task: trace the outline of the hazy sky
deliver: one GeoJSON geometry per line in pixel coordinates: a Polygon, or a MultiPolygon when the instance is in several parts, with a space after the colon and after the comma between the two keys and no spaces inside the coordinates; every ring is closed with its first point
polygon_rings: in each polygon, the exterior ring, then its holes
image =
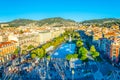
{"type": "Polygon", "coordinates": [[[8,21],[19,18],[23,18],[39,20],[44,18],[55,17],[62,17],[68,19],[72,19],[77,21],[81,21],[90,19],[103,18],[120,18],[120,0],[0,0],[0,22],[3,21],[8,21]]]}

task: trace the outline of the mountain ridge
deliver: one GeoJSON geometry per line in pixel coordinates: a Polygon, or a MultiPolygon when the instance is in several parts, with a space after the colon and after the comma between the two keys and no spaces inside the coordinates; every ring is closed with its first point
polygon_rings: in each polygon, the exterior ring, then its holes
{"type": "Polygon", "coordinates": [[[96,24],[98,26],[109,27],[113,25],[119,25],[120,27],[120,19],[118,18],[104,18],[102,19],[97,19],[87,20],[80,22],[81,24],[86,25],[91,25],[96,24]]]}
{"type": "Polygon", "coordinates": [[[1,24],[9,24],[11,26],[15,26],[16,27],[20,26],[24,26],[28,24],[34,23],[36,25],[41,26],[46,25],[46,22],[49,26],[51,24],[55,24],[55,23],[60,25],[68,23],[76,23],[74,20],[61,18],[62,17],[56,17],[52,18],[47,18],[39,20],[23,19],[19,18],[21,19],[16,19],[8,22],[0,23],[1,24]]]}
{"type": "Polygon", "coordinates": [[[104,26],[108,27],[112,25],[120,25],[120,19],[116,18],[106,18],[98,19],[86,20],[79,22],[73,21],[75,20],[60,18],[62,17],[55,17],[51,18],[47,18],[39,20],[25,19],[20,18],[18,19],[13,20],[8,22],[0,23],[1,24],[8,24],[11,26],[9,27],[15,26],[16,27],[21,26],[25,26],[29,24],[34,23],[35,25],[42,26],[66,26],[75,25],[77,23],[85,25],[91,25],[95,24],[99,26],[104,26]]]}

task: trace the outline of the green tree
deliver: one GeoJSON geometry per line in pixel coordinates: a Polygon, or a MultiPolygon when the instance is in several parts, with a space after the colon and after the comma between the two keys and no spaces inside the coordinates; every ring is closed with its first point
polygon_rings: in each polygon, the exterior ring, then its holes
{"type": "Polygon", "coordinates": [[[97,59],[95,58],[99,56],[99,51],[98,53],[93,45],[92,45],[90,49],[91,56],[95,59],[97,59]]]}
{"type": "Polygon", "coordinates": [[[92,45],[90,49],[90,52],[95,52],[96,50],[94,45],[92,45]]]}
{"type": "Polygon", "coordinates": [[[88,59],[87,54],[88,54],[88,50],[84,47],[81,47],[79,50],[79,56],[80,60],[84,61],[88,59]]]}
{"type": "Polygon", "coordinates": [[[44,44],[42,47],[44,50],[51,46],[51,45],[50,41],[49,43],[44,44]]]}
{"type": "Polygon", "coordinates": [[[72,54],[68,54],[66,57],[67,60],[69,60],[74,56],[72,54]]]}
{"type": "Polygon", "coordinates": [[[76,39],[80,38],[80,34],[78,32],[74,32],[74,38],[78,38],[76,39]]]}
{"type": "Polygon", "coordinates": [[[77,47],[82,47],[83,46],[83,42],[80,40],[79,39],[76,43],[77,47]]]}
{"type": "Polygon", "coordinates": [[[14,52],[15,55],[19,55],[18,54],[20,50],[20,48],[18,46],[14,52]]]}
{"type": "Polygon", "coordinates": [[[49,62],[51,58],[50,54],[48,57],[47,55],[47,60],[49,60],[49,62]]]}
{"type": "Polygon", "coordinates": [[[84,55],[88,53],[88,51],[85,47],[81,47],[79,50],[79,54],[80,54],[84,55]]]}
{"type": "Polygon", "coordinates": [[[99,56],[99,52],[93,52],[93,53],[92,57],[95,58],[99,56]]]}
{"type": "Polygon", "coordinates": [[[30,45],[26,48],[31,49],[35,47],[32,45],[30,45]]]}
{"type": "Polygon", "coordinates": [[[78,54],[73,54],[73,58],[78,58],[78,54]]]}
{"type": "Polygon", "coordinates": [[[38,56],[34,53],[32,53],[31,56],[31,58],[36,58],[38,56]]]}
{"type": "Polygon", "coordinates": [[[80,60],[84,61],[88,58],[87,57],[86,55],[82,55],[80,59],[80,60]]]}
{"type": "Polygon", "coordinates": [[[43,48],[38,48],[36,51],[39,58],[41,58],[45,56],[45,52],[43,48]]]}
{"type": "Polygon", "coordinates": [[[22,54],[26,54],[28,52],[26,50],[22,50],[22,54]]]}
{"type": "Polygon", "coordinates": [[[35,55],[39,58],[43,58],[45,56],[45,52],[43,48],[38,48],[34,50],[30,53],[33,54],[37,54],[35,55]]]}

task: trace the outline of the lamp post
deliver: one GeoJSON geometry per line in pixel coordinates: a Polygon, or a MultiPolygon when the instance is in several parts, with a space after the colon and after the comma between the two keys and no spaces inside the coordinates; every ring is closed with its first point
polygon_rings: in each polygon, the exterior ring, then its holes
{"type": "Polygon", "coordinates": [[[48,65],[49,63],[47,59],[47,71],[46,75],[48,76],[48,65]]]}
{"type": "Polygon", "coordinates": [[[74,73],[75,73],[73,68],[72,71],[72,80],[74,80],[74,73]]]}
{"type": "Polygon", "coordinates": [[[114,59],[112,55],[112,66],[114,66],[114,62],[113,64],[114,59]]]}

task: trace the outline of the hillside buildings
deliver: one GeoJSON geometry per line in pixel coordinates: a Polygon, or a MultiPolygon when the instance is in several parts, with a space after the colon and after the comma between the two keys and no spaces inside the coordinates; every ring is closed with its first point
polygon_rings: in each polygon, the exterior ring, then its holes
{"type": "Polygon", "coordinates": [[[40,45],[45,43],[55,38],[56,37],[60,36],[63,32],[64,34],[64,29],[59,27],[54,27],[56,28],[52,27],[21,27],[21,26],[17,28],[3,28],[5,29],[1,30],[0,35],[0,62],[4,62],[8,60],[11,60],[11,54],[12,56],[14,52],[19,46],[21,49],[21,55],[23,51],[28,51],[29,49],[27,48],[31,45],[35,47],[40,46],[40,45]]]}
{"type": "MultiPolygon", "coordinates": [[[[27,26],[21,26],[16,28],[14,27],[7,27],[0,30],[0,45],[5,45],[6,47],[2,47],[0,48],[3,52],[0,53],[0,60],[4,62],[6,60],[8,60],[8,54],[10,55],[14,54],[12,53],[18,48],[16,47],[21,47],[21,52],[26,51],[28,51],[27,47],[31,45],[35,47],[36,47],[49,41],[59,36],[63,33],[64,33],[66,29],[75,30],[81,30],[85,31],[86,35],[91,36],[92,36],[93,40],[93,44],[95,44],[97,50],[99,51],[107,57],[113,61],[117,62],[119,57],[120,51],[120,46],[119,48],[120,42],[120,38],[119,40],[120,34],[119,26],[113,26],[110,28],[103,27],[89,26],[82,26],[82,25],[79,27],[46,27],[32,27],[36,25],[29,26],[29,25],[27,26]],[[8,52],[7,51],[5,52],[4,53],[3,48],[9,50],[7,47],[8,46],[11,46],[14,45],[14,49],[12,51],[8,52]],[[6,42],[10,42],[11,45],[7,45],[3,43],[8,43],[6,42]],[[12,41],[14,42],[11,42],[12,41]]],[[[9,59],[11,59],[10,57],[9,59]]]]}
{"type": "Polygon", "coordinates": [[[120,45],[119,47],[120,43],[120,31],[119,26],[115,25],[110,28],[102,27],[91,26],[93,25],[89,26],[83,26],[79,27],[79,30],[81,30],[85,31],[86,35],[91,36],[93,36],[93,43],[98,51],[102,52],[100,53],[103,54],[107,59],[108,57],[111,61],[115,62],[118,62],[119,61],[120,51],[120,45]]]}

